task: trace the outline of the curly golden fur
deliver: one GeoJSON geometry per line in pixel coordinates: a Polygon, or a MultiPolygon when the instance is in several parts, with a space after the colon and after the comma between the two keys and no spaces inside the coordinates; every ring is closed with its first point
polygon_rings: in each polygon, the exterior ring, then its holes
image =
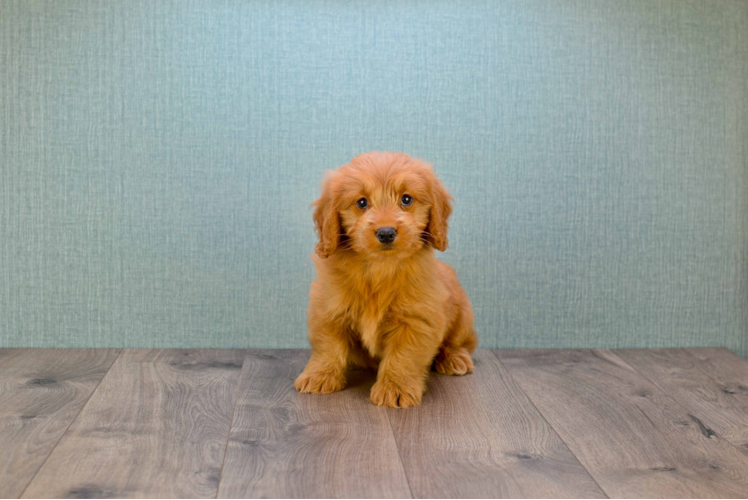
{"type": "Polygon", "coordinates": [[[377,379],[371,390],[370,400],[379,406],[405,407],[418,405],[426,388],[429,368],[450,375],[463,375],[473,370],[471,354],[479,343],[473,327],[473,314],[470,302],[451,267],[435,258],[433,249],[444,251],[448,246],[447,233],[452,199],[428,164],[400,153],[370,153],[357,156],[348,164],[329,174],[324,182],[321,196],[315,203],[314,221],[319,238],[314,259],[318,276],[311,286],[308,314],[309,339],[312,347],[311,357],[304,371],[295,381],[296,390],[308,393],[330,393],[345,388],[347,366],[354,365],[377,369],[377,379]]]}

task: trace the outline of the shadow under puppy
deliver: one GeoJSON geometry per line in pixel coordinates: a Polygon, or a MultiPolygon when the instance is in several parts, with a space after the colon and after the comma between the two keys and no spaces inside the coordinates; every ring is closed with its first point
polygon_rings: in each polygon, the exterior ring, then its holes
{"type": "Polygon", "coordinates": [[[312,283],[308,313],[309,338],[312,349],[311,359],[294,384],[298,391],[309,393],[328,393],[341,390],[346,386],[346,368],[351,365],[377,369],[377,379],[371,390],[370,400],[379,406],[406,407],[420,404],[430,368],[447,375],[463,375],[473,370],[471,354],[479,343],[473,327],[473,314],[470,302],[451,267],[435,258],[434,249],[444,251],[448,246],[447,233],[452,199],[428,164],[400,153],[370,153],[357,156],[348,164],[328,174],[313,216],[319,238],[314,259],[318,278],[312,283]]]}

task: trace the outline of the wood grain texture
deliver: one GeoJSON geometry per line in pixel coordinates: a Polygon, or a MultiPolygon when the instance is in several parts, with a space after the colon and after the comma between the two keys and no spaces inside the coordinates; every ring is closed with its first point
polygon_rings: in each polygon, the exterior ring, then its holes
{"type": "Polygon", "coordinates": [[[606,496],[519,388],[496,358],[488,351],[479,350],[474,355],[475,369],[472,374],[460,377],[432,374],[421,406],[406,410],[389,409],[389,415],[412,492],[416,498],[560,498],[598,498],[606,496]]]}
{"type": "Polygon", "coordinates": [[[212,497],[216,495],[244,353],[238,350],[125,350],[114,364],[90,399],[24,493],[25,498],[177,497],[181,498],[212,497]]]}
{"type": "Polygon", "coordinates": [[[748,455],[748,362],[725,349],[633,349],[616,351],[616,354],[678,402],[683,407],[717,435],[733,444],[743,453],[748,455]],[[704,356],[706,360],[698,359],[699,355],[704,356]]]}
{"type": "Polygon", "coordinates": [[[250,351],[246,358],[219,493],[220,498],[258,497],[305,498],[410,497],[407,480],[398,457],[397,449],[385,408],[378,408],[367,400],[369,390],[374,380],[374,372],[349,372],[347,388],[340,392],[323,395],[298,394],[292,382],[303,369],[309,357],[309,351],[278,350],[274,351],[250,351]]]}
{"type": "Polygon", "coordinates": [[[20,495],[37,472],[102,379],[120,351],[113,349],[0,349],[0,451],[0,498],[15,498],[20,495]]]}
{"type": "Polygon", "coordinates": [[[748,491],[748,458],[730,444],[714,435],[713,431],[659,388],[609,350],[576,350],[530,351],[494,351],[520,386],[606,493],[612,497],[744,497],[748,491]]]}
{"type": "Polygon", "coordinates": [[[724,393],[731,395],[731,406],[735,407],[745,415],[748,415],[748,361],[725,348],[691,348],[685,350],[699,361],[699,367],[717,381],[724,393]]]}

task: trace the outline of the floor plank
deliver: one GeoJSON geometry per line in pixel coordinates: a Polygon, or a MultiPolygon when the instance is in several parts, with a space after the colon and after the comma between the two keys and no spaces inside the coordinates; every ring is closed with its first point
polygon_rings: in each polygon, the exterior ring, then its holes
{"type": "Polygon", "coordinates": [[[216,495],[244,353],[239,350],[125,350],[114,364],[90,399],[24,493],[25,498],[177,497],[181,498],[212,497],[216,495]]]}
{"type": "Polygon", "coordinates": [[[412,491],[416,498],[598,498],[606,496],[535,408],[490,351],[479,350],[474,354],[475,372],[462,377],[445,376],[433,373],[421,406],[406,410],[390,409],[389,414],[412,491]]]}
{"type": "Polygon", "coordinates": [[[0,451],[0,498],[17,498],[24,490],[88,399],[120,352],[114,349],[0,349],[0,451]]]}
{"type": "Polygon", "coordinates": [[[707,347],[705,348],[686,348],[685,350],[694,357],[700,360],[700,367],[717,380],[722,382],[726,387],[743,391],[748,391],[746,384],[746,380],[748,380],[748,361],[727,349],[722,347],[707,347]]]}
{"type": "MultiPolygon", "coordinates": [[[[744,425],[748,425],[745,421],[748,417],[748,361],[725,348],[691,348],[686,351],[699,360],[699,367],[720,384],[723,393],[729,396],[730,401],[728,404],[739,413],[744,414],[744,425]]],[[[748,449],[745,439],[737,437],[746,435],[745,430],[736,432],[735,442],[742,442],[741,450],[748,449]]]]}
{"type": "Polygon", "coordinates": [[[748,489],[748,459],[733,446],[716,436],[669,396],[609,350],[575,350],[529,351],[494,351],[516,381],[608,495],[614,497],[744,497],[748,489]]]}
{"type": "Polygon", "coordinates": [[[376,407],[366,399],[373,379],[373,373],[353,372],[349,378],[348,388],[338,393],[323,395],[298,394],[293,387],[294,378],[303,370],[309,355],[308,351],[277,350],[273,351],[250,351],[246,358],[219,493],[220,498],[258,497],[305,498],[411,497],[385,408],[376,407]]]}
{"type": "Polygon", "coordinates": [[[629,350],[614,351],[625,361],[667,393],[717,435],[732,443],[743,453],[748,455],[748,362],[725,349],[694,350],[684,349],[633,349],[629,350]],[[698,355],[705,356],[706,360],[698,359],[698,355]]]}

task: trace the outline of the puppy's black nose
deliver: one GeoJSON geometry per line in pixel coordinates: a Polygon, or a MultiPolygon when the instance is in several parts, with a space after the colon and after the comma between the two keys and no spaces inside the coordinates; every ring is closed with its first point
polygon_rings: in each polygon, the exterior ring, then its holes
{"type": "Polygon", "coordinates": [[[391,243],[395,240],[396,232],[395,228],[391,227],[381,227],[376,232],[376,236],[379,241],[384,244],[391,243]]]}

